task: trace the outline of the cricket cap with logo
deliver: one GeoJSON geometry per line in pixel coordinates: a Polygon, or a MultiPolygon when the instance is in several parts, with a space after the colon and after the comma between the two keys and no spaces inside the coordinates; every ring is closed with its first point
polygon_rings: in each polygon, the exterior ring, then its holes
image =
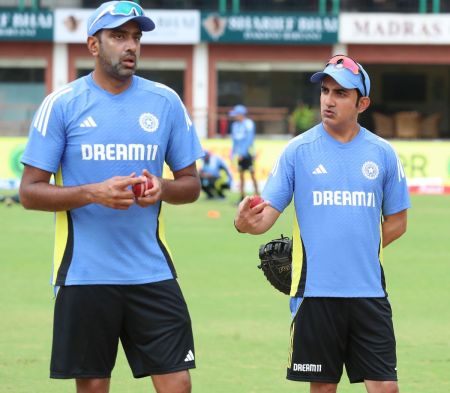
{"type": "Polygon", "coordinates": [[[354,60],[347,56],[343,55],[336,55],[331,58],[326,65],[323,71],[317,72],[311,76],[310,81],[314,83],[320,82],[327,76],[331,77],[340,85],[346,89],[358,89],[363,96],[369,96],[370,92],[370,87],[371,85],[369,76],[362,66],[354,60]]]}
{"type": "Polygon", "coordinates": [[[132,20],[138,22],[141,31],[151,31],[155,29],[155,24],[149,17],[145,15],[144,11],[140,5],[131,1],[110,1],[104,3],[96,9],[88,19],[87,28],[87,32],[88,36],[92,36],[100,30],[103,29],[113,29],[122,25],[132,20]]]}

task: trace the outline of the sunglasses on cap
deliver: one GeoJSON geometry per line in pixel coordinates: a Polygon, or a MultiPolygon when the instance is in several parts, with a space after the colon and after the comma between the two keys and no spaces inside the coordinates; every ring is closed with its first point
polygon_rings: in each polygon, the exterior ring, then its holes
{"type": "Polygon", "coordinates": [[[351,58],[345,55],[335,55],[327,62],[326,66],[330,65],[334,65],[337,67],[342,67],[347,69],[356,75],[360,74],[363,83],[364,91],[364,96],[367,96],[366,79],[363,72],[361,68],[357,62],[351,58]]]}
{"type": "Polygon", "coordinates": [[[97,16],[91,24],[88,30],[90,30],[101,18],[107,14],[113,15],[128,16],[132,15],[139,16],[143,16],[144,12],[141,6],[131,1],[120,1],[107,7],[101,12],[97,16]]]}

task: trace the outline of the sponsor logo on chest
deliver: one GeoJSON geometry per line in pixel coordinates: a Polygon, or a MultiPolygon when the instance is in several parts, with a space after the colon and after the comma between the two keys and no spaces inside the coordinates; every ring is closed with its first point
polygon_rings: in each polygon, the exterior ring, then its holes
{"type": "MultiPolygon", "coordinates": [[[[313,206],[341,206],[376,207],[376,200],[374,192],[342,190],[322,190],[318,191],[312,191],[313,206]]],[[[372,161],[365,161],[361,168],[361,172],[359,172],[359,176],[363,175],[365,179],[372,181],[378,178],[380,171],[378,165],[372,161]]],[[[312,175],[328,175],[328,172],[322,164],[320,164],[312,171],[312,175]]],[[[319,179],[317,176],[314,177],[319,179]]]]}
{"type": "Polygon", "coordinates": [[[154,144],[81,144],[81,152],[82,160],[107,161],[153,161],[157,158],[158,145],[154,144]]]}
{"type": "Polygon", "coordinates": [[[327,190],[323,191],[312,191],[313,195],[313,206],[352,206],[375,207],[375,193],[371,192],[357,191],[335,190],[327,190]]]}
{"type": "MultiPolygon", "coordinates": [[[[92,144],[86,143],[80,145],[81,151],[81,156],[82,160],[105,161],[153,161],[156,159],[159,146],[158,144],[143,144],[139,143],[123,144],[108,144],[96,143],[92,144]]],[[[139,130],[151,133],[158,131],[160,123],[158,117],[151,113],[142,113],[139,117],[138,121],[139,125],[139,130]]],[[[87,128],[99,127],[95,121],[92,116],[88,116],[79,126],[82,128],[87,128]]]]}

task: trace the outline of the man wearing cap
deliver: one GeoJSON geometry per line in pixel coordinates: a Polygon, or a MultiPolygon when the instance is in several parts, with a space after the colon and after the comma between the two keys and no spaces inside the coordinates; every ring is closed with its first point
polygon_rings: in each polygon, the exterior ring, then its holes
{"type": "Polygon", "coordinates": [[[203,160],[202,158],[203,164],[199,171],[202,189],[206,194],[208,199],[213,199],[215,198],[224,199],[225,197],[224,191],[231,188],[232,180],[232,175],[225,161],[218,155],[205,150],[203,160]]]}
{"type": "Polygon", "coordinates": [[[75,378],[77,393],[107,393],[120,339],[135,378],[150,376],[158,393],[187,393],[191,391],[189,369],[195,368],[195,355],[190,316],[178,283],[171,253],[166,241],[162,219],[163,202],[177,204],[194,202],[200,194],[200,183],[195,162],[204,154],[187,111],[177,94],[167,86],[135,76],[142,32],[154,30],[155,25],[138,4],[126,1],[111,1],[103,4],[89,17],[87,46],[95,61],[94,71],[89,75],[78,79],[46,97],[31,123],[28,143],[22,158],[25,168],[20,188],[21,201],[26,208],[56,212],[54,264],[52,281],[56,295],[50,377],[62,379],[75,378]],[[131,186],[145,182],[149,184],[143,196],[135,197],[131,186]],[[165,161],[173,173],[173,180],[161,178],[165,161]],[[52,174],[56,181],[50,183],[52,174]]]}
{"type": "Polygon", "coordinates": [[[232,157],[237,159],[239,175],[240,175],[240,200],[243,200],[245,196],[244,186],[245,180],[245,171],[249,171],[253,184],[255,194],[258,194],[258,186],[253,165],[254,160],[253,153],[253,146],[255,134],[255,126],[254,121],[247,117],[247,108],[243,105],[235,105],[228,115],[234,120],[231,126],[232,146],[232,157]]]}
{"type": "Polygon", "coordinates": [[[312,83],[321,83],[321,123],[291,140],[284,150],[273,168],[262,194],[264,202],[251,209],[249,198],[244,199],[239,206],[235,221],[236,229],[241,233],[260,234],[269,230],[294,197],[295,214],[293,236],[291,302],[292,324],[287,379],[310,382],[310,391],[314,393],[335,393],[345,365],[351,383],[364,382],[369,393],[398,393],[395,342],[390,304],[388,300],[383,267],[383,248],[398,238],[406,231],[407,213],[410,203],[405,176],[401,162],[390,144],[358,124],[358,117],[370,104],[370,79],[363,67],[347,56],[338,55],[331,58],[323,71],[314,74],[311,78],[312,83]]]}

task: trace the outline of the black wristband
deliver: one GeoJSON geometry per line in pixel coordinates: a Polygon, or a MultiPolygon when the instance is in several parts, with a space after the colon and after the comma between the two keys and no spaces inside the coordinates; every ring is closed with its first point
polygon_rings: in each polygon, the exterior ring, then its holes
{"type": "Polygon", "coordinates": [[[237,232],[242,233],[246,233],[242,231],[236,226],[236,220],[233,221],[234,225],[234,226],[237,232]]]}

